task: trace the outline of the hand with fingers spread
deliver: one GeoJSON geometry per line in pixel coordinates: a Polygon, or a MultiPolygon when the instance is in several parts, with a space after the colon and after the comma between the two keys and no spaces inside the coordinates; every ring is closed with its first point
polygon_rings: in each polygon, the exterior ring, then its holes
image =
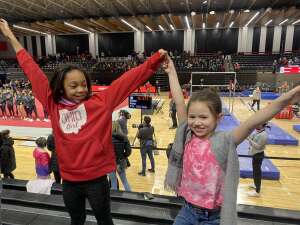
{"type": "Polygon", "coordinates": [[[5,37],[11,39],[9,38],[13,35],[11,30],[10,29],[8,24],[7,21],[1,18],[0,21],[0,29],[3,34],[5,37]]]}
{"type": "Polygon", "coordinates": [[[159,49],[158,51],[160,54],[161,59],[162,58],[166,58],[168,56],[168,52],[167,51],[163,49],[159,49]]]}
{"type": "Polygon", "coordinates": [[[173,73],[173,75],[175,71],[176,73],[176,70],[172,59],[168,56],[166,60],[164,61],[162,65],[164,70],[167,74],[173,73]]]}
{"type": "Polygon", "coordinates": [[[2,33],[8,40],[14,49],[16,53],[17,52],[23,48],[22,46],[16,38],[15,36],[9,27],[7,21],[2,18],[0,20],[0,29],[2,33]]]}

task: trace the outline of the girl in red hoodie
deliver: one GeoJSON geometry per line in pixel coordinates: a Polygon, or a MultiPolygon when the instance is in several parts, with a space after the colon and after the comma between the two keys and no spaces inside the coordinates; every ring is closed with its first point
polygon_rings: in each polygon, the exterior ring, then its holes
{"type": "Polygon", "coordinates": [[[110,202],[109,187],[107,179],[107,174],[116,170],[115,156],[111,139],[112,119],[112,113],[117,106],[121,103],[136,89],[142,84],[146,82],[150,77],[158,68],[162,61],[166,59],[167,51],[160,50],[139,66],[128,71],[112,83],[110,87],[96,94],[91,95],[91,84],[90,79],[85,71],[75,66],[66,66],[55,73],[50,83],[44,73],[21,45],[13,34],[5,20],[0,19],[0,28],[3,34],[8,40],[16,52],[19,64],[30,81],[32,85],[32,90],[34,95],[42,104],[50,115],[52,124],[53,132],[56,141],[58,161],[61,175],[63,179],[63,199],[71,218],[71,225],[83,225],[86,217],[85,206],[85,200],[87,197],[99,225],[100,224],[112,225],[113,223],[110,211],[110,202]]]}

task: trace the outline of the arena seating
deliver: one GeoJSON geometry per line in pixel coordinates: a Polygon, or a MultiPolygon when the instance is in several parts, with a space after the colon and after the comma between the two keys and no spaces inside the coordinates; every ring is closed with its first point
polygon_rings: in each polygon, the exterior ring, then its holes
{"type": "Polygon", "coordinates": [[[246,70],[265,71],[272,71],[272,67],[274,60],[278,59],[280,55],[276,54],[269,54],[271,55],[265,54],[255,54],[245,55],[239,54],[237,55],[232,55],[232,63],[237,63],[240,65],[240,69],[242,70],[246,70]]]}

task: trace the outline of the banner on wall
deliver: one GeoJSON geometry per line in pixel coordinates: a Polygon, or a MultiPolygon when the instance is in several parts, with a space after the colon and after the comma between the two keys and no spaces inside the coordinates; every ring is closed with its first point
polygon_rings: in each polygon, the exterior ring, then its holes
{"type": "Polygon", "coordinates": [[[8,50],[7,43],[8,42],[0,41],[0,51],[7,51],[8,50]]]}
{"type": "Polygon", "coordinates": [[[280,73],[289,74],[293,74],[300,73],[300,66],[296,65],[298,66],[292,66],[280,67],[280,73]]]}

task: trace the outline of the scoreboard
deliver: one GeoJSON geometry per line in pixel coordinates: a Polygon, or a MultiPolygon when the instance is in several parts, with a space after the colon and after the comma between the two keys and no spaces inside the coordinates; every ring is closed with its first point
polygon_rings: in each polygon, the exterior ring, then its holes
{"type": "Polygon", "coordinates": [[[138,95],[134,94],[129,96],[129,108],[144,109],[151,109],[152,107],[152,97],[150,96],[142,95],[138,95]]]}
{"type": "Polygon", "coordinates": [[[295,74],[300,73],[300,66],[287,66],[285,67],[280,67],[280,73],[289,74],[295,74]]]}

